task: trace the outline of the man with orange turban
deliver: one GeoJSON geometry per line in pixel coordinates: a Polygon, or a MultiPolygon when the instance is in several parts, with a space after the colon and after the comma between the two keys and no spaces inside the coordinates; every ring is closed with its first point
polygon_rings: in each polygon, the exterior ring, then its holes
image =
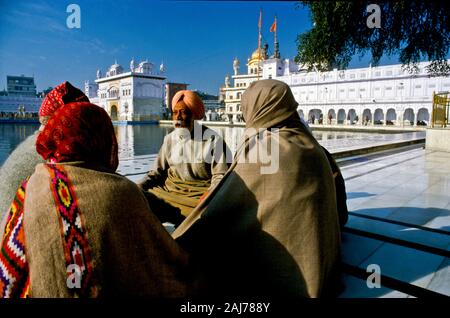
{"type": "MultiPolygon", "coordinates": [[[[138,184],[145,191],[149,191],[173,206],[179,208],[182,215],[187,216],[199,202],[202,195],[219,183],[228,168],[226,158],[231,159],[230,151],[224,141],[217,133],[198,123],[195,121],[203,119],[205,112],[204,104],[200,98],[194,91],[183,90],[176,93],[172,100],[172,117],[175,129],[165,137],[154,166],[138,184]]],[[[162,221],[172,221],[160,219],[162,221]]]]}

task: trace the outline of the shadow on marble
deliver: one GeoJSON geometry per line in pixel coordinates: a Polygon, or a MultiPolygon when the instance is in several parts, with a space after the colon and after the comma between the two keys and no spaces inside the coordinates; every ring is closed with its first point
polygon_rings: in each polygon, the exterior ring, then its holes
{"type": "Polygon", "coordinates": [[[363,198],[367,197],[376,196],[376,194],[374,194],[366,192],[347,192],[347,199],[363,198]]]}
{"type": "Polygon", "coordinates": [[[407,294],[397,291],[381,286],[381,288],[369,288],[366,281],[362,279],[352,276],[345,274],[342,275],[342,280],[345,286],[344,290],[339,296],[339,298],[406,298],[409,296],[407,294]]]}
{"type": "Polygon", "coordinates": [[[358,267],[365,268],[372,264],[375,264],[379,266],[382,274],[410,284],[425,288],[429,285],[444,259],[443,256],[399,245],[389,243],[385,243],[379,248],[358,267]]]}
{"type": "MultiPolygon", "coordinates": [[[[440,223],[433,223],[433,227],[429,226],[430,228],[439,229],[450,233],[450,221],[448,217],[450,217],[450,210],[438,208],[430,208],[412,207],[414,206],[407,207],[389,206],[391,207],[367,208],[356,209],[351,211],[355,213],[370,216],[374,216],[384,218],[387,220],[397,221],[417,226],[425,226],[425,227],[439,217],[441,221],[440,223]]],[[[366,221],[370,223],[370,220],[366,221]]]]}
{"type": "Polygon", "coordinates": [[[427,288],[445,295],[450,296],[450,259],[446,258],[442,263],[427,288]]]}

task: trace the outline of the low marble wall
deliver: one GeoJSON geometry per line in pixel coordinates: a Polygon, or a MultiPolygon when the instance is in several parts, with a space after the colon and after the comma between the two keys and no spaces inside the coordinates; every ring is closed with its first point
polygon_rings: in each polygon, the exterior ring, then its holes
{"type": "Polygon", "coordinates": [[[426,149],[431,150],[436,150],[441,151],[450,152],[450,128],[428,128],[426,131],[426,149]]]}

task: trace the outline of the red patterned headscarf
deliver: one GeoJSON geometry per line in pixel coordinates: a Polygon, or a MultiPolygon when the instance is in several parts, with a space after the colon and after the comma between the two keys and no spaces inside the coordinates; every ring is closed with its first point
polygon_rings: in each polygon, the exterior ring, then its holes
{"type": "Polygon", "coordinates": [[[57,162],[84,161],[90,163],[100,165],[115,171],[118,165],[118,146],[112,123],[110,117],[104,109],[96,105],[85,102],[77,102],[68,104],[56,110],[53,115],[37,138],[36,145],[37,152],[46,160],[57,162]]]}
{"type": "Polygon", "coordinates": [[[69,103],[74,102],[90,102],[87,96],[83,92],[66,81],[63,83],[57,86],[46,95],[41,105],[39,112],[39,116],[50,116],[59,108],[69,103]]]}

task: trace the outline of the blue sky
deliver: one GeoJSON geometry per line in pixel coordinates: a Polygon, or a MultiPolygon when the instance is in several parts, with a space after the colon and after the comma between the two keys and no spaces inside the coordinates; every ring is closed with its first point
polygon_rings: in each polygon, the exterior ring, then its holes
{"type": "MultiPolygon", "coordinates": [[[[98,67],[104,72],[116,59],[127,71],[132,57],[138,62],[146,58],[157,66],[163,61],[166,67],[168,79],[173,82],[185,82],[190,84],[189,89],[197,89],[217,95],[219,86],[223,84],[225,75],[233,73],[232,62],[235,56],[241,61],[241,72],[246,72],[246,60],[257,47],[257,27],[260,7],[263,11],[263,36],[273,51],[273,34],[268,31],[276,14],[278,22],[278,36],[282,57],[294,58],[296,51],[296,36],[312,27],[308,10],[296,8],[296,3],[287,1],[274,2],[244,1],[156,1],[57,0],[51,1],[0,0],[0,90],[6,86],[6,75],[34,75],[38,91],[66,80],[81,88],[85,80],[94,80],[98,67]],[[66,9],[73,2],[81,7],[81,29],[69,29],[66,25],[67,14],[66,9]]],[[[355,59],[350,66],[367,66],[369,59],[365,57],[361,60],[355,59]]],[[[384,58],[382,63],[397,61],[384,58]]]]}

